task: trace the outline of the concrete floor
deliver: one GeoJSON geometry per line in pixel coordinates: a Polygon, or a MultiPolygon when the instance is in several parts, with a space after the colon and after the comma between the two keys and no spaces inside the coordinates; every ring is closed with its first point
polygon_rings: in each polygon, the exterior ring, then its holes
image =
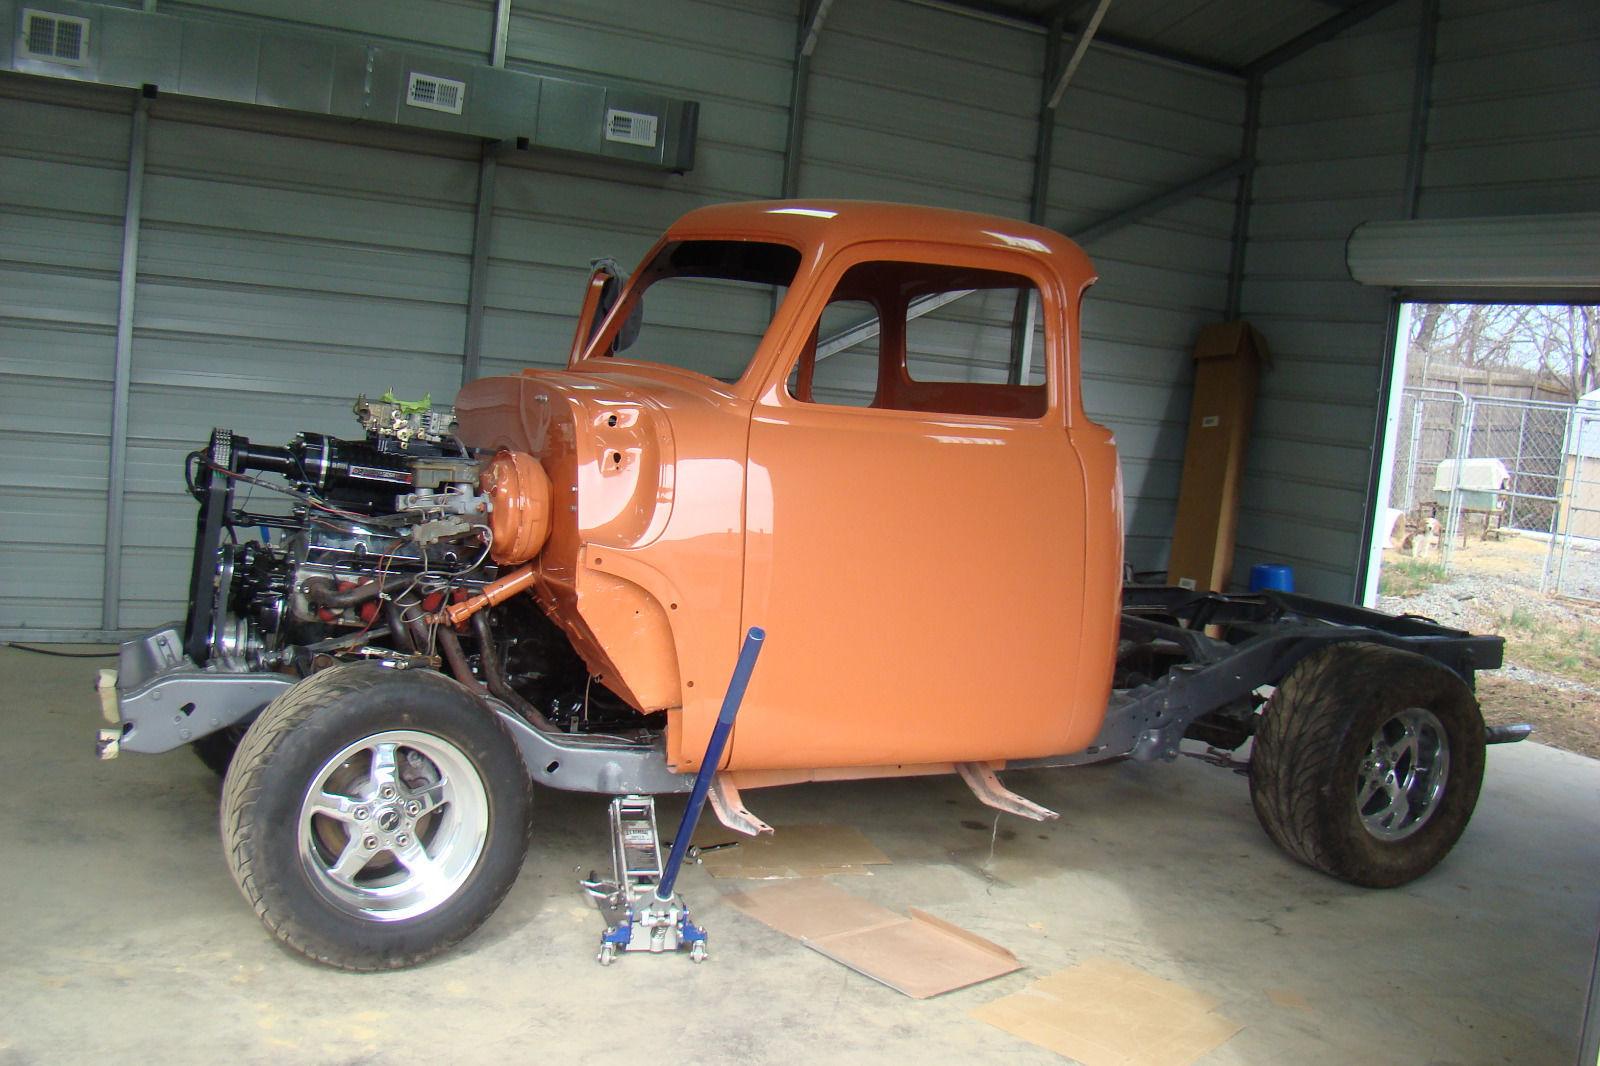
{"type": "Polygon", "coordinates": [[[1244,1029],[1203,1063],[1570,1063],[1575,1053],[1600,897],[1600,763],[1532,744],[1492,750],[1480,809],[1453,856],[1422,882],[1386,893],[1352,889],[1289,862],[1257,828],[1243,779],[1195,761],[1010,774],[1011,787],[1064,813],[1060,822],[1041,827],[1004,817],[990,863],[990,816],[954,778],[813,786],[752,793],[751,808],[774,824],[822,822],[859,826],[894,862],[871,876],[835,878],[846,888],[895,909],[918,905],[1011,948],[1027,966],[1023,972],[921,1003],[868,981],[719,902],[736,886],[691,869],[681,887],[712,936],[713,959],[699,968],[680,958],[631,957],[606,970],[592,962],[599,921],[574,884],[580,872],[605,863],[604,799],[543,792],[534,846],[518,885],[490,922],[449,957],[410,972],[354,977],[313,966],[275,946],[229,880],[215,828],[218,784],[188,752],[94,762],[93,661],[46,658],[0,649],[0,776],[9,809],[0,841],[0,1066],[82,1061],[408,1063],[420,1062],[1057,1062],[1064,1060],[966,1016],[969,1009],[1087,957],[1108,956],[1214,995],[1244,1029]],[[1297,992],[1307,1006],[1279,1006],[1268,992],[1297,992]]]}

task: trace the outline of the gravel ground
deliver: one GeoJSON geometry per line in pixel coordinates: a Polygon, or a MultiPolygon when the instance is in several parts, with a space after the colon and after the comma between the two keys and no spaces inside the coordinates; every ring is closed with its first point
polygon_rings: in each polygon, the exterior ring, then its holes
{"type": "Polygon", "coordinates": [[[1498,542],[1471,541],[1453,557],[1449,578],[1408,597],[1379,596],[1377,606],[1386,612],[1420,614],[1447,626],[1508,636],[1507,662],[1500,670],[1480,675],[1478,692],[1486,720],[1495,725],[1523,721],[1535,724],[1534,740],[1600,759],[1600,685],[1594,675],[1569,676],[1516,661],[1517,645],[1531,626],[1559,631],[1600,630],[1600,604],[1571,598],[1578,594],[1600,596],[1600,551],[1573,548],[1561,588],[1569,594],[1564,598],[1539,592],[1548,545],[1530,538],[1512,537],[1498,542]],[[1515,614],[1522,623],[1522,633],[1504,624],[1515,614]]]}
{"type": "MultiPolygon", "coordinates": [[[[1376,605],[1387,613],[1420,615],[1447,626],[1483,633],[1494,633],[1500,629],[1500,620],[1517,610],[1538,621],[1558,625],[1572,624],[1587,617],[1588,612],[1579,611],[1571,604],[1555,598],[1540,596],[1517,580],[1470,573],[1455,573],[1447,582],[1435,585],[1409,598],[1380,596],[1376,605]]],[[[1500,672],[1500,676],[1554,690],[1600,697],[1600,686],[1515,663],[1509,660],[1500,672]]]]}
{"type": "Polygon", "coordinates": [[[1551,583],[1554,587],[1559,577],[1560,592],[1569,596],[1600,600],[1600,546],[1591,540],[1581,544],[1575,540],[1566,553],[1565,568],[1560,568],[1561,544],[1557,545],[1556,556],[1552,563],[1551,583]]]}

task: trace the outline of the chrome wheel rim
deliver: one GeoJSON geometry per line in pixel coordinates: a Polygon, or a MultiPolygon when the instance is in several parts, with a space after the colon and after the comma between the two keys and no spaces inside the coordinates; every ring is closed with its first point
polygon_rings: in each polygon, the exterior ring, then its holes
{"type": "Polygon", "coordinates": [[[1375,731],[1357,775],[1356,810],[1367,832],[1386,843],[1402,839],[1420,830],[1435,814],[1449,775],[1449,743],[1443,724],[1432,712],[1422,708],[1407,708],[1387,720],[1375,731]]]}
{"type": "Polygon", "coordinates": [[[327,761],[313,777],[301,804],[298,834],[300,859],[312,885],[327,901],[346,914],[372,921],[401,921],[429,912],[451,898],[470,876],[487,844],[489,809],[486,789],[471,761],[453,744],[429,733],[397,729],[379,733],[350,744],[327,761]]]}

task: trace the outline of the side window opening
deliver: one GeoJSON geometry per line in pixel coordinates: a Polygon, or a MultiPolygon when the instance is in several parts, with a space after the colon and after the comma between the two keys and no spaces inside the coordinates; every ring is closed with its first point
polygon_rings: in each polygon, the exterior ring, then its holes
{"type": "Polygon", "coordinates": [[[1015,274],[933,264],[876,262],[855,265],[843,277],[789,379],[789,395],[804,402],[886,409],[1021,418],[1041,418],[1047,409],[1045,339],[1039,294],[1030,280],[1015,274]],[[1022,358],[1025,369],[1021,384],[1008,383],[1013,359],[1022,358]]]}

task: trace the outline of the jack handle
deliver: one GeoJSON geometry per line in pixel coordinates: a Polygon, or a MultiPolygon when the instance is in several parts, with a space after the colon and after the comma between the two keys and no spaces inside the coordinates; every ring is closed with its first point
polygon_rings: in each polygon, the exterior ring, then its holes
{"type": "Polygon", "coordinates": [[[672,848],[653,896],[657,903],[665,904],[673,899],[676,879],[689,849],[692,835],[703,809],[712,780],[715,775],[765,637],[764,629],[751,626],[741,649],[719,714],[713,729],[687,805],[674,838],[672,848]]]}

